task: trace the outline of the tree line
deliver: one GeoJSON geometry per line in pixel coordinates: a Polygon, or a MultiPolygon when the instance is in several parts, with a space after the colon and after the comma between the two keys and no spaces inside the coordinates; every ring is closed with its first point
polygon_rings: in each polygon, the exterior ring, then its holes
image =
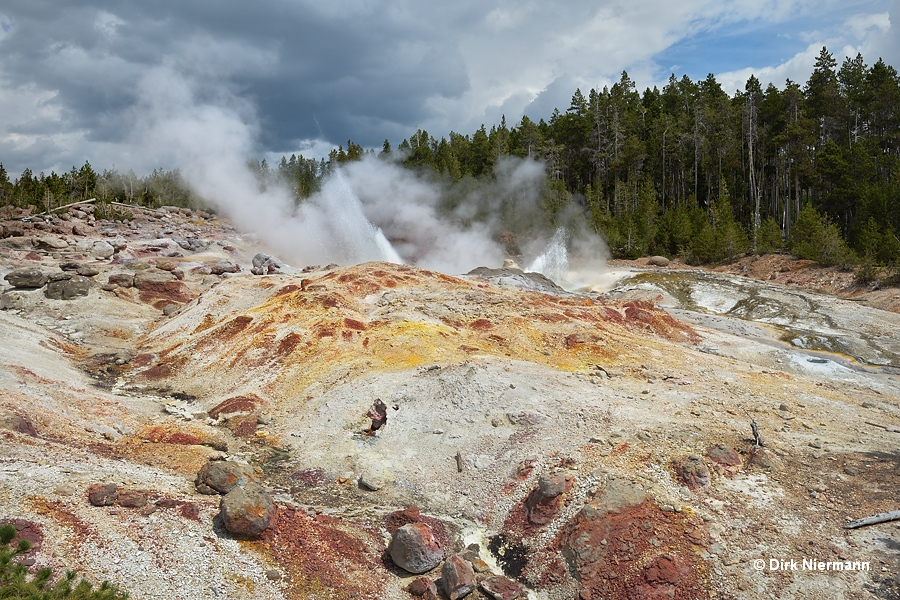
{"type": "MultiPolygon", "coordinates": [[[[393,148],[387,139],[377,155],[460,187],[494,176],[494,168],[505,155],[542,160],[546,165],[542,207],[548,224],[573,211],[604,236],[615,256],[630,258],[651,254],[678,256],[692,263],[715,264],[748,252],[785,251],[829,265],[900,266],[900,78],[895,68],[880,60],[868,66],[861,54],[838,63],[826,48],[821,49],[808,81],[765,86],[753,75],[733,96],[726,93],[711,73],[702,82],[672,75],[665,86],[638,91],[626,71],[615,84],[586,93],[576,89],[567,108],[537,122],[525,116],[511,128],[504,117],[499,124],[467,134],[452,132],[439,139],[420,129],[393,148]]],[[[29,171],[12,184],[0,166],[0,202],[43,204],[89,194],[135,202],[180,204],[195,201],[177,171],[157,171],[143,178],[106,171],[98,176],[87,164],[66,174],[34,177],[29,171]]],[[[277,166],[250,159],[261,185],[286,184],[299,202],[320,189],[322,180],[336,166],[377,152],[349,141],[322,158],[283,157],[277,166]]]]}

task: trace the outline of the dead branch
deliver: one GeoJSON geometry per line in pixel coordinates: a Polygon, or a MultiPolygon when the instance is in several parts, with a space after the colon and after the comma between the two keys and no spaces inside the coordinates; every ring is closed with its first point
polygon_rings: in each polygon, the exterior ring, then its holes
{"type": "Polygon", "coordinates": [[[41,216],[45,215],[67,208],[83,204],[89,204],[97,201],[96,197],[91,199],[79,201],[54,208],[44,212],[33,215],[29,215],[29,217],[41,216]]]}
{"type": "Polygon", "coordinates": [[[900,433],[900,428],[879,423],[869,421],[865,421],[866,424],[884,429],[887,431],[895,433],[900,433]]]}
{"type": "Polygon", "coordinates": [[[755,420],[745,408],[744,411],[745,413],[751,421],[751,428],[755,441],[754,447],[756,448],[764,446],[764,442],[760,436],[758,424],[755,420]]]}
{"type": "Polygon", "coordinates": [[[848,522],[842,526],[846,529],[853,529],[874,524],[893,521],[900,520],[900,510],[877,514],[869,517],[848,522]]]}

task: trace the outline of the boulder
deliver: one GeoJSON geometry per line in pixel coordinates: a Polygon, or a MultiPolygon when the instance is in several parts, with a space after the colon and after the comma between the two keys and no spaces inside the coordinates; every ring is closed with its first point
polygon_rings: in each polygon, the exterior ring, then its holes
{"type": "Polygon", "coordinates": [[[125,273],[114,273],[109,275],[108,279],[108,283],[119,287],[129,288],[133,286],[135,278],[133,274],[125,273]]]}
{"type": "Polygon", "coordinates": [[[70,300],[79,297],[87,296],[93,284],[93,280],[79,275],[75,275],[67,279],[61,279],[48,283],[45,292],[45,296],[50,299],[63,300],[70,300]]]}
{"type": "Polygon", "coordinates": [[[480,584],[481,588],[487,595],[495,600],[514,600],[522,595],[523,589],[522,585],[504,576],[494,576],[484,579],[480,584]]]}
{"type": "Polygon", "coordinates": [[[27,267],[26,268],[16,269],[7,274],[4,278],[11,286],[18,288],[38,288],[43,286],[47,281],[47,275],[37,268],[27,267]]]}
{"type": "Polygon", "coordinates": [[[437,588],[435,582],[429,577],[423,576],[415,579],[406,588],[409,593],[414,596],[437,598],[437,588]]]}
{"type": "Polygon", "coordinates": [[[275,506],[268,493],[261,485],[253,482],[244,485],[237,486],[223,496],[220,502],[220,513],[225,528],[231,533],[242,537],[255,538],[270,526],[275,513],[275,506]]]}
{"type": "Polygon", "coordinates": [[[277,273],[285,266],[280,260],[264,253],[257,253],[252,260],[252,267],[251,272],[256,275],[263,275],[277,273]]]}
{"type": "Polygon", "coordinates": [[[135,490],[119,490],[117,495],[116,502],[119,506],[130,508],[142,508],[148,504],[148,496],[146,492],[135,490]]]}
{"type": "Polygon", "coordinates": [[[91,256],[97,258],[111,258],[115,253],[115,246],[104,240],[97,240],[92,245],[90,251],[91,256]]]}
{"type": "Polygon", "coordinates": [[[67,249],[69,245],[65,240],[52,236],[40,236],[32,239],[32,244],[35,248],[53,251],[67,249]]]}
{"type": "Polygon", "coordinates": [[[679,479],[689,488],[693,490],[710,485],[710,474],[708,469],[700,456],[692,454],[677,460],[674,463],[674,467],[679,479]]]}
{"type": "Polygon", "coordinates": [[[201,468],[195,479],[196,489],[201,493],[211,495],[228,493],[238,486],[243,486],[258,481],[257,472],[251,466],[231,461],[210,461],[201,468]]]}
{"type": "Polygon", "coordinates": [[[548,524],[558,515],[562,507],[564,500],[563,494],[570,488],[571,481],[561,474],[546,474],[539,478],[538,486],[528,495],[524,503],[524,508],[530,523],[539,526],[548,524]]]}
{"type": "Polygon", "coordinates": [[[240,265],[233,261],[229,260],[222,260],[208,264],[211,274],[220,275],[227,273],[236,273],[241,270],[240,265]]]}
{"type": "Polygon", "coordinates": [[[77,274],[86,277],[95,277],[100,273],[100,269],[93,265],[87,265],[79,264],[75,270],[77,274]]]}
{"type": "Polygon", "coordinates": [[[87,491],[89,501],[92,506],[111,506],[116,502],[117,496],[117,484],[98,484],[91,484],[87,491]]]}
{"type": "Polygon", "coordinates": [[[660,256],[652,256],[647,260],[647,265],[652,266],[666,267],[669,266],[670,262],[666,257],[660,256]]]}
{"type": "Polygon", "coordinates": [[[743,461],[741,457],[731,446],[724,444],[719,444],[708,449],[707,453],[707,457],[722,468],[725,473],[729,475],[733,475],[741,469],[743,461]]]}
{"type": "Polygon", "coordinates": [[[389,545],[388,551],[395,564],[401,568],[411,573],[418,574],[424,573],[436,567],[444,557],[444,551],[430,527],[424,523],[410,523],[395,530],[389,545]]]}
{"type": "Polygon", "coordinates": [[[476,587],[476,583],[474,571],[469,563],[456,554],[448,558],[444,563],[441,573],[442,585],[447,596],[452,600],[457,600],[471,593],[476,587]]]}
{"type": "Polygon", "coordinates": [[[4,429],[28,435],[32,437],[37,437],[37,433],[33,425],[27,416],[22,415],[2,409],[0,409],[0,429],[4,429]]]}

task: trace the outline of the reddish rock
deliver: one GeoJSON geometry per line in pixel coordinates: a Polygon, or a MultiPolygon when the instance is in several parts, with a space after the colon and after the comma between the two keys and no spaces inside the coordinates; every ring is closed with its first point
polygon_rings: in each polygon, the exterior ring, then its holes
{"type": "Polygon", "coordinates": [[[265,402],[253,393],[248,395],[232,397],[225,400],[209,410],[208,414],[211,418],[216,419],[220,417],[227,418],[238,415],[245,415],[253,413],[265,402]]]}
{"type": "Polygon", "coordinates": [[[471,593],[476,587],[476,583],[474,571],[469,563],[457,555],[448,558],[444,563],[441,573],[442,586],[445,592],[451,600],[457,600],[471,593]]]}
{"type": "Polygon", "coordinates": [[[482,590],[489,596],[495,600],[514,600],[522,595],[523,589],[522,585],[504,576],[494,576],[484,579],[480,584],[482,590]]]}
{"type": "Polygon", "coordinates": [[[531,492],[524,502],[524,509],[528,517],[529,522],[535,525],[541,526],[551,522],[559,512],[564,502],[564,493],[571,488],[572,481],[561,474],[541,475],[538,487],[531,492]]]}
{"type": "Polygon", "coordinates": [[[694,455],[690,455],[675,461],[673,465],[678,478],[690,489],[694,490],[710,485],[710,474],[708,469],[700,456],[694,455]]]}
{"type": "Polygon", "coordinates": [[[275,506],[266,490],[260,485],[256,483],[249,484],[235,487],[220,500],[220,513],[224,526],[230,533],[247,538],[256,538],[271,525],[275,512],[275,506]]]}
{"type": "Polygon", "coordinates": [[[148,501],[147,493],[135,490],[120,490],[117,492],[116,503],[120,506],[131,508],[141,508],[147,505],[148,501]]]}
{"type": "Polygon", "coordinates": [[[606,483],[603,488],[561,531],[562,553],[568,563],[566,571],[575,576],[577,587],[577,600],[592,600],[598,598],[610,598],[636,600],[695,598],[702,594],[704,569],[690,562],[688,557],[698,562],[694,540],[703,535],[702,526],[688,514],[665,512],[637,485],[626,480],[616,479],[606,483]]]}
{"type": "Polygon", "coordinates": [[[141,300],[147,303],[160,300],[188,303],[192,298],[189,291],[185,284],[177,279],[172,273],[158,270],[144,270],[134,274],[133,286],[139,290],[141,300]]]}
{"type": "Polygon", "coordinates": [[[658,557],[643,570],[643,582],[633,588],[629,596],[630,600],[665,600],[678,598],[678,585],[681,580],[691,574],[691,566],[672,554],[666,554],[658,557]]]}
{"type": "Polygon", "coordinates": [[[429,594],[434,597],[437,597],[437,588],[435,582],[429,577],[424,576],[417,578],[407,586],[407,591],[414,596],[425,596],[429,594]]]}
{"type": "Polygon", "coordinates": [[[16,413],[10,412],[0,409],[0,428],[24,434],[33,437],[37,437],[37,433],[31,421],[25,416],[16,413]]]}
{"type": "Polygon", "coordinates": [[[401,527],[394,531],[388,550],[389,554],[396,565],[409,572],[416,574],[424,573],[436,567],[444,557],[444,551],[430,527],[423,523],[411,523],[401,527]]]}
{"type": "Polygon", "coordinates": [[[97,506],[111,506],[116,502],[117,496],[117,484],[98,484],[89,485],[87,492],[90,504],[97,506]]]}
{"type": "Polygon", "coordinates": [[[739,454],[731,446],[723,444],[719,444],[709,448],[706,455],[715,463],[721,467],[727,475],[732,475],[738,472],[742,466],[743,462],[739,454]]]}
{"type": "Polygon", "coordinates": [[[201,468],[195,479],[195,486],[200,493],[211,495],[217,494],[226,494],[232,491],[235,487],[246,485],[257,480],[257,473],[251,466],[231,461],[210,461],[201,468]]]}

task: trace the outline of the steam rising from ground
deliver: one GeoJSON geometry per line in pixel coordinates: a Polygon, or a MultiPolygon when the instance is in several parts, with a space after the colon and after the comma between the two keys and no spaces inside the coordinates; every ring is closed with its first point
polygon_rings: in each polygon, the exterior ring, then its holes
{"type": "Polygon", "coordinates": [[[254,233],[279,257],[296,266],[331,263],[352,264],[374,260],[406,262],[452,274],[464,273],[478,266],[498,266],[510,254],[567,287],[583,287],[604,270],[608,252],[601,238],[584,227],[584,218],[575,210],[558,215],[551,226],[540,204],[546,171],[543,162],[506,156],[498,160],[492,180],[465,179],[452,185],[422,176],[391,161],[368,155],[364,160],[347,164],[329,177],[318,192],[297,206],[290,191],[273,185],[262,190],[246,159],[253,155],[257,130],[252,107],[226,91],[202,96],[194,84],[170,69],[161,66],[143,80],[134,116],[131,145],[160,163],[178,165],[196,193],[229,217],[242,230],[254,233]]]}

